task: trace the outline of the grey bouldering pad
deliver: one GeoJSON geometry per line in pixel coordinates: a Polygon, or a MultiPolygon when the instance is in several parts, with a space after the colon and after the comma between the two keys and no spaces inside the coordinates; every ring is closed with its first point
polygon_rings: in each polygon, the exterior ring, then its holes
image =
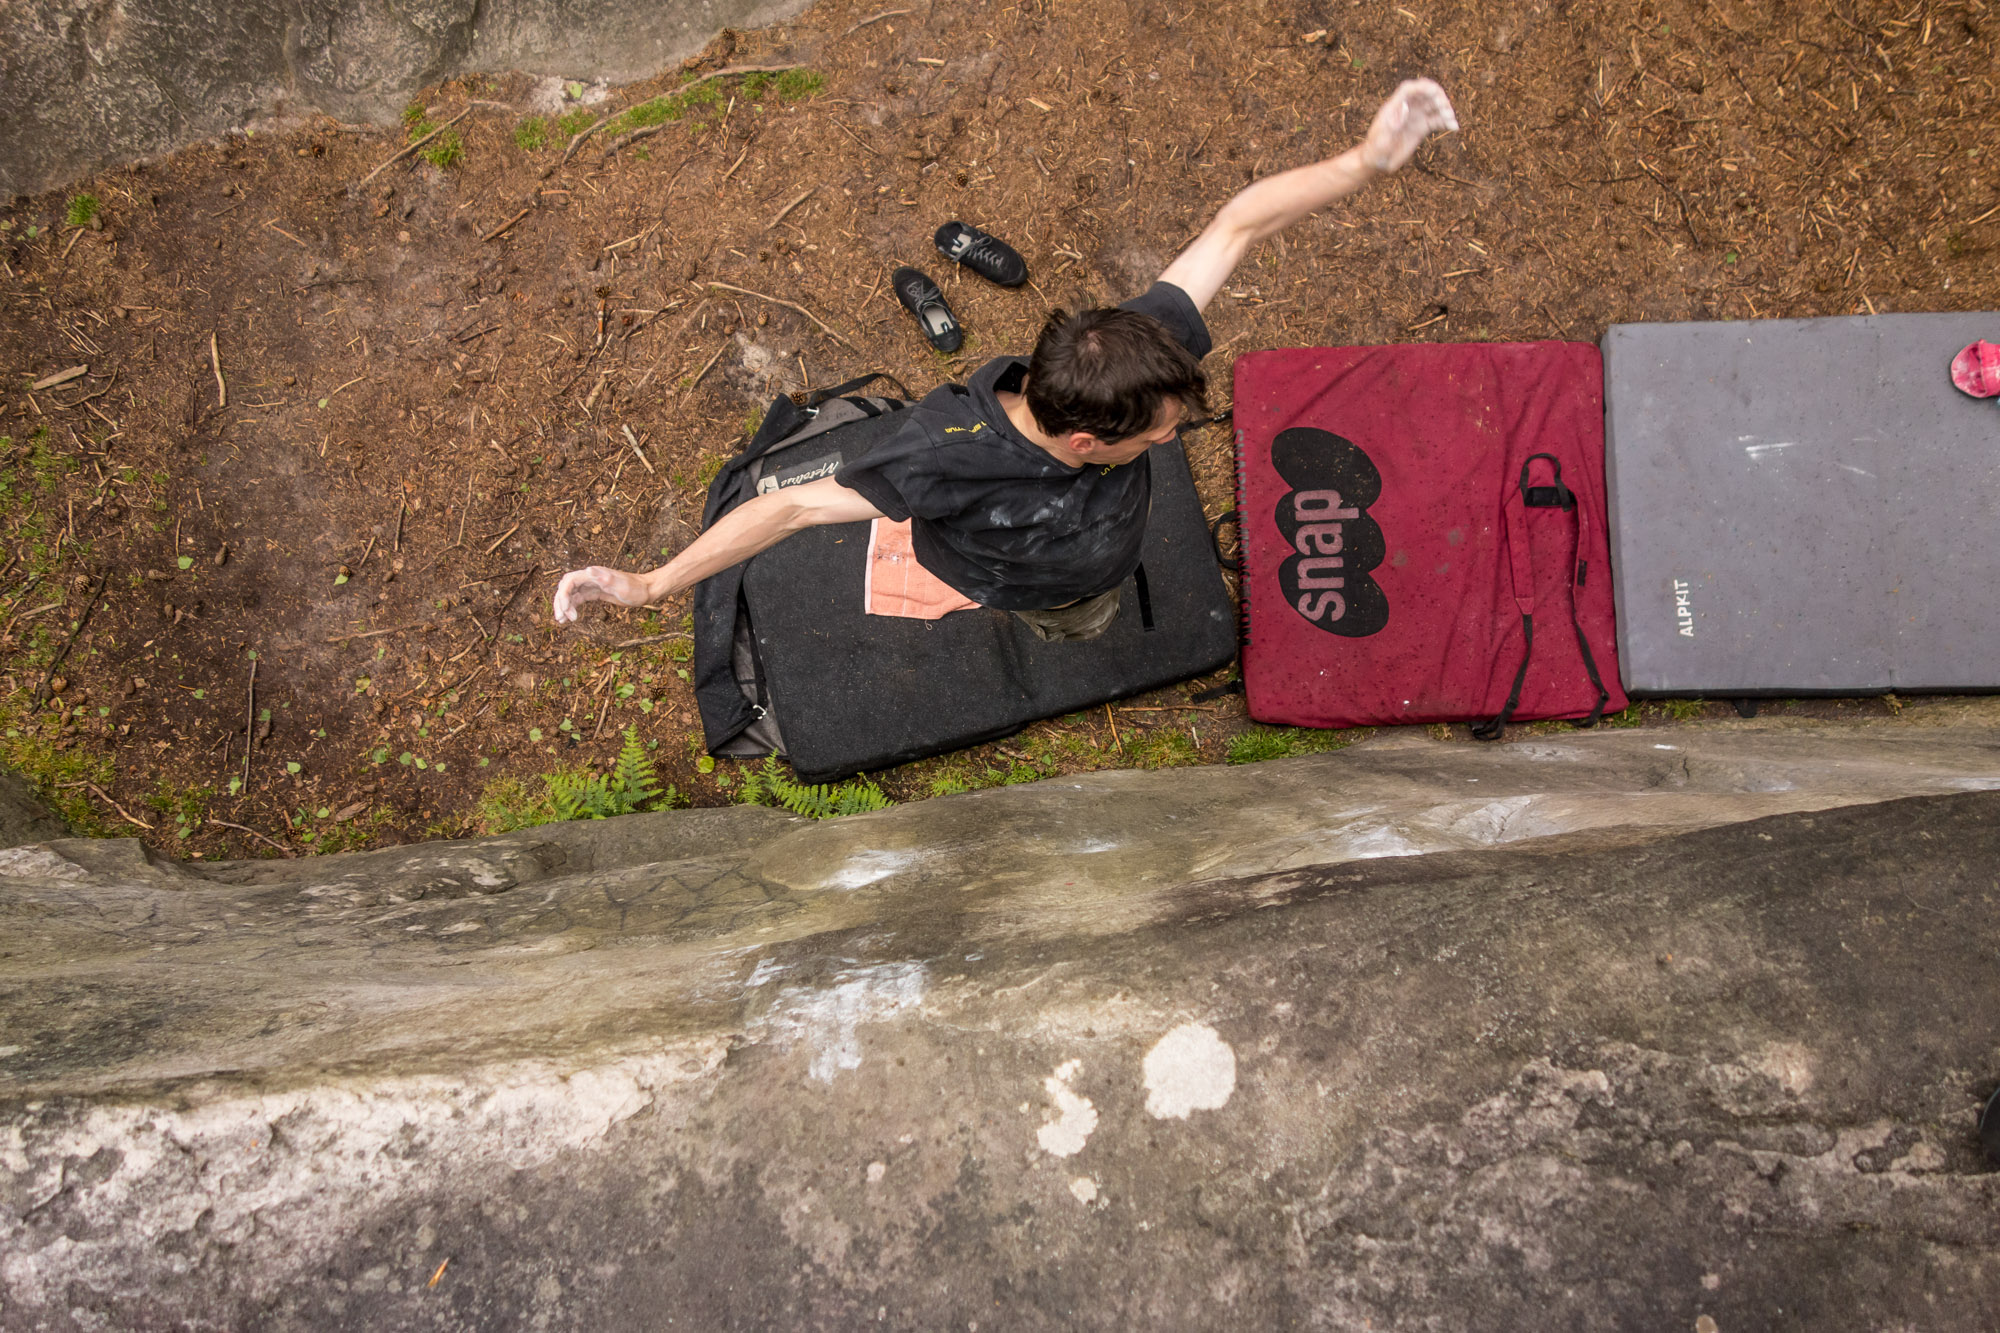
{"type": "Polygon", "coordinates": [[[1954,313],[1741,322],[1615,325],[1605,333],[1607,474],[1621,674],[1627,690],[1640,694],[1783,695],[2000,688],[2000,549],[1990,539],[2000,503],[2000,408],[1955,391],[1947,372],[1952,355],[1976,337],[2000,338],[2000,313],[1954,313]]]}

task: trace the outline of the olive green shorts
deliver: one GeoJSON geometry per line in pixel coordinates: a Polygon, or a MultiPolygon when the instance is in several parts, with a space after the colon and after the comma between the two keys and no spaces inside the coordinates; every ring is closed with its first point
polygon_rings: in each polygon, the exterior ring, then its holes
{"type": "Polygon", "coordinates": [[[1117,617],[1123,587],[1056,608],[1013,612],[1045,642],[1085,641],[1103,634],[1117,617]]]}

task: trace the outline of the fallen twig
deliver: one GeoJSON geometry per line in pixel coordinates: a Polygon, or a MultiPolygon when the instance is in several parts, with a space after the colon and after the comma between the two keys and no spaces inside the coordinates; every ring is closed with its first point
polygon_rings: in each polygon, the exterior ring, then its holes
{"type": "Polygon", "coordinates": [[[719,360],[729,344],[726,339],[691,380],[681,396],[683,400],[695,389],[719,360]]]}
{"type": "Polygon", "coordinates": [[[76,365],[50,375],[33,383],[30,387],[32,391],[40,391],[50,389],[65,384],[86,374],[88,370],[88,365],[76,365]]]}
{"type": "Polygon", "coordinates": [[[623,641],[612,645],[611,651],[624,650],[671,640],[692,639],[693,635],[689,632],[666,632],[623,641]]]}
{"type": "Polygon", "coordinates": [[[357,187],[366,184],[385,169],[418,150],[464,118],[473,108],[468,105],[456,115],[419,139],[409,144],[393,156],[382,163],[356,183],[357,187]]]}
{"type": "Polygon", "coordinates": [[[482,242],[489,242],[496,239],[508,231],[529,214],[533,209],[533,205],[529,205],[481,237],[482,242]]]}
{"type": "Polygon", "coordinates": [[[786,300],[727,283],[711,281],[708,286],[747,295],[794,310],[810,320],[831,338],[852,350],[859,350],[823,320],[802,305],[786,300]]]}
{"type": "Polygon", "coordinates": [[[248,683],[246,705],[246,746],[243,779],[243,794],[248,795],[252,758],[256,742],[255,727],[255,682],[257,671],[258,659],[252,656],[248,683]]]}
{"type": "Polygon", "coordinates": [[[606,147],[603,154],[607,159],[632,143],[654,136],[665,129],[667,122],[640,128],[630,132],[610,142],[606,147]]]}
{"type": "Polygon", "coordinates": [[[623,113],[614,113],[601,117],[589,126],[572,136],[560,158],[540,173],[540,179],[548,179],[568,163],[582,143],[594,134],[617,115],[623,113]]]}
{"type": "Polygon", "coordinates": [[[118,376],[118,372],[115,368],[104,387],[93,393],[88,393],[69,403],[55,402],[57,407],[67,410],[86,404],[109,393],[116,383],[118,376]]]}
{"type": "Polygon", "coordinates": [[[15,609],[4,627],[0,627],[0,635],[4,635],[13,625],[19,617],[19,608],[25,600],[27,595],[42,579],[43,575],[37,574],[30,577],[14,595],[12,604],[15,609]]]}
{"type": "Polygon", "coordinates": [[[483,554],[490,557],[502,543],[519,530],[521,524],[517,522],[485,548],[483,554]]]}
{"type": "Polygon", "coordinates": [[[656,471],[641,449],[638,441],[631,431],[629,425],[624,425],[622,430],[634,453],[650,475],[657,475],[656,471]]]}
{"type": "Polygon", "coordinates": [[[51,694],[51,685],[56,671],[62,664],[87,623],[105,587],[108,577],[108,571],[100,575],[75,625],[49,663],[43,680],[34,697],[34,705],[38,707],[45,703],[51,694]]]}
{"type": "Polygon", "coordinates": [[[490,640],[494,645],[496,670],[498,666],[499,638],[502,624],[505,616],[511,609],[522,593],[540,572],[539,567],[531,566],[526,571],[497,613],[490,640]]]}
{"type": "Polygon", "coordinates": [[[424,697],[424,702],[428,703],[455,689],[461,689],[487,669],[487,664],[482,662],[467,674],[433,691],[424,697]]]}
{"type": "Polygon", "coordinates": [[[107,804],[128,822],[150,831],[154,829],[156,825],[148,824],[132,815],[106,792],[95,784],[86,781],[84,785],[107,804]]]}
{"type": "Polygon", "coordinates": [[[276,225],[275,218],[268,221],[263,225],[306,249],[312,248],[307,243],[295,235],[276,225]]]}
{"type": "Polygon", "coordinates": [[[407,625],[385,628],[331,637],[324,641],[328,643],[344,643],[354,640],[364,639],[411,630],[420,630],[434,628],[434,622],[418,622],[407,625]]]}
{"type": "Polygon", "coordinates": [[[212,331],[210,341],[211,362],[218,390],[218,408],[227,408],[227,392],[225,380],[219,364],[219,355],[216,332],[212,331]]]}
{"type": "Polygon", "coordinates": [[[271,838],[247,826],[210,816],[208,822],[212,825],[228,828],[244,833],[263,842],[272,847],[288,858],[296,858],[296,852],[271,838]]]}
{"type": "Polygon", "coordinates": [[[813,185],[785,204],[765,227],[766,232],[776,227],[783,219],[817,192],[819,186],[813,185]]]}
{"type": "Polygon", "coordinates": [[[881,12],[858,21],[840,34],[843,38],[862,28],[895,16],[906,15],[914,11],[907,9],[896,9],[881,12]]]}

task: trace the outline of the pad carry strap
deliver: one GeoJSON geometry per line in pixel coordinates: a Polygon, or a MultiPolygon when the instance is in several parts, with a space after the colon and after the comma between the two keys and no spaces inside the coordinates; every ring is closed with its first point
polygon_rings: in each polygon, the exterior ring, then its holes
{"type": "Polygon", "coordinates": [[[1533,614],[1523,612],[1524,651],[1508,698],[1500,713],[1495,717],[1474,727],[1471,734],[1477,740],[1490,741],[1499,739],[1512,715],[1518,706],[1526,674],[1532,653],[1533,637],[1533,614]]]}
{"type": "Polygon", "coordinates": [[[841,397],[865,387],[878,380],[886,380],[902,399],[909,400],[911,396],[908,390],[899,379],[886,372],[877,372],[852,379],[831,387],[812,391],[803,396],[803,400],[795,399],[801,407],[813,408],[833,398],[841,397]]]}
{"type": "MultiPolygon", "coordinates": [[[[1573,573],[1570,604],[1572,626],[1588,676],[1598,696],[1587,718],[1577,725],[1586,728],[1595,726],[1610,695],[1604,685],[1577,615],[1576,591],[1584,584],[1588,565],[1581,557],[1582,518],[1575,494],[1562,482],[1560,461],[1549,453],[1537,453],[1524,460],[1518,486],[1525,508],[1557,508],[1572,515],[1576,535],[1577,561],[1573,573]],[[1555,472],[1551,484],[1543,486],[1529,485],[1529,473],[1534,460],[1547,460],[1555,472]]],[[[1518,706],[1532,652],[1533,638],[1532,613],[1523,612],[1524,653],[1507,700],[1499,715],[1473,728],[1472,735],[1479,740],[1498,740],[1518,706]]]]}

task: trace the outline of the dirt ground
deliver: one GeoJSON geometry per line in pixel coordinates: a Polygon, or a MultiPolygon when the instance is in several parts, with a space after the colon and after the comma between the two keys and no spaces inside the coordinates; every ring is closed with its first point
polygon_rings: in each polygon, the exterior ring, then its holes
{"type": "MultiPolygon", "coordinates": [[[[1761,5],[1732,0],[1549,3],[980,4],[902,9],[828,0],[791,24],[721,37],[690,69],[799,66],[789,80],[727,75],[641,139],[599,132],[563,161],[564,134],[530,118],[571,114],[573,128],[680,86],[681,70],[584,106],[537,106],[551,86],[518,74],[461,80],[431,92],[419,130],[467,113],[418,156],[375,170],[412,136],[327,123],[267,127],[0,211],[0,403],[1,754],[85,826],[207,856],[286,854],[503,826],[539,793],[538,774],[609,760],[627,723],[654,745],[661,776],[698,805],[732,800],[741,775],[702,759],[681,613],[588,612],[580,628],[553,628],[547,598],[560,571],[588,562],[646,566],[693,535],[704,483],[774,394],[886,369],[920,394],[998,352],[1027,349],[1049,305],[1137,293],[1243,182],[1346,147],[1399,78],[1429,73],[1453,93],[1465,131],[1434,143],[1403,174],[1262,248],[1213,307],[1211,375],[1226,400],[1232,355],[1258,347],[1403,340],[1595,339],[1609,322],[2000,308],[1994,13],[1989,0],[1761,5]],[[955,216],[1011,239],[1030,260],[1033,288],[1008,292],[948,273],[928,237],[955,216]],[[972,336],[957,358],[932,355],[885,285],[905,261],[939,276],[972,336]]],[[[878,777],[893,797],[1089,767],[1240,759],[1312,742],[1246,730],[1239,697],[1191,707],[1180,689],[878,777]]],[[[1210,513],[1232,505],[1226,431],[1188,439],[1210,513]]],[[[1721,703],[1637,709],[1621,721],[1663,726],[1721,703]]],[[[1785,704],[1799,712],[1879,713],[1897,700],[1785,704]]]]}

